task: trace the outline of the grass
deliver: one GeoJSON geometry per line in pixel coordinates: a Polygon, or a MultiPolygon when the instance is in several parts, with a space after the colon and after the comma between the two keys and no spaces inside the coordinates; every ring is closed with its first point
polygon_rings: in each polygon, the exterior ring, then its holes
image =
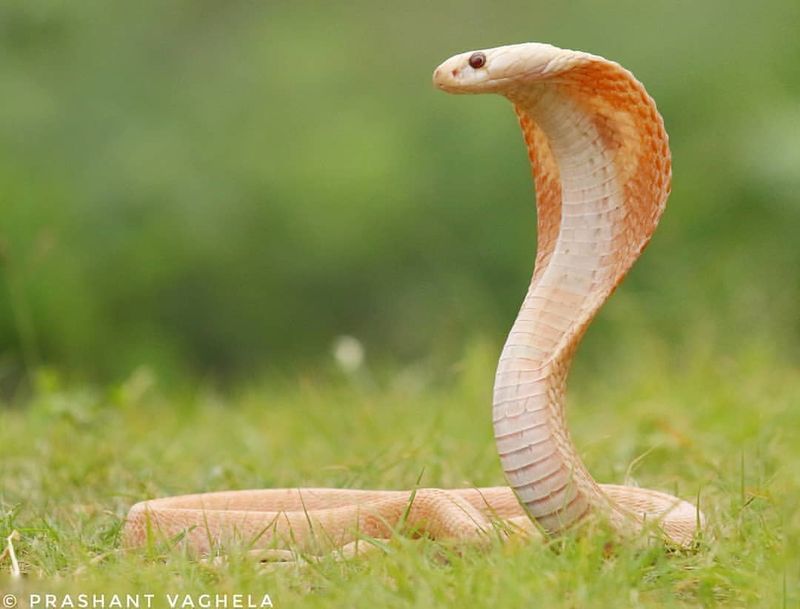
{"type": "Polygon", "coordinates": [[[365,488],[410,488],[419,478],[424,486],[496,485],[503,482],[491,439],[489,408],[494,348],[476,346],[447,381],[428,385],[418,370],[379,379],[312,376],[219,394],[209,389],[182,396],[166,396],[146,371],[137,371],[126,383],[102,391],[61,386],[53,375],[41,374],[34,395],[24,403],[0,407],[0,537],[19,531],[15,547],[25,577],[11,580],[7,558],[0,565],[0,593],[108,593],[197,594],[201,592],[268,594],[276,607],[636,607],[675,606],[785,607],[799,604],[797,547],[800,540],[800,446],[795,435],[800,421],[800,373],[766,346],[744,347],[733,355],[695,348],[680,352],[643,337],[635,359],[612,356],[578,364],[569,396],[574,437],[591,470],[602,481],[631,481],[701,499],[713,532],[695,552],[669,553],[661,545],[619,544],[610,552],[604,532],[570,536],[547,543],[496,542],[490,550],[455,553],[430,540],[393,539],[385,551],[360,559],[265,572],[234,554],[225,566],[195,562],[178,552],[120,552],[118,536],[126,509],[141,498],[207,490],[308,485],[365,488]]]}

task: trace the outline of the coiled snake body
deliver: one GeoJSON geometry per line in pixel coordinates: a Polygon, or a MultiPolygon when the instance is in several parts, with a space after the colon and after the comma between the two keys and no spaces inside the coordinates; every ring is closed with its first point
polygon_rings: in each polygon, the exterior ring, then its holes
{"type": "Polygon", "coordinates": [[[481,543],[498,519],[525,530],[557,534],[594,513],[604,517],[622,534],[636,533],[651,522],[668,543],[687,547],[705,523],[696,507],[671,495],[645,489],[596,483],[575,450],[564,419],[565,385],[571,361],[587,326],[646,246],[662,213],[670,189],[671,167],[667,136],[653,100],[629,71],[602,57],[531,42],[460,54],[442,63],[433,74],[434,85],[451,93],[499,93],[513,102],[527,146],[537,193],[538,237],[535,271],[527,294],[502,352],[495,379],[493,417],[496,444],[509,487],[447,490],[365,491],[330,489],[285,489],[221,492],[151,500],[134,505],[123,529],[126,545],[143,545],[153,531],[168,538],[182,534],[191,548],[204,553],[237,539],[265,549],[290,545],[315,552],[323,538],[325,547],[353,550],[361,537],[387,538],[401,525],[432,537],[481,543]]]}

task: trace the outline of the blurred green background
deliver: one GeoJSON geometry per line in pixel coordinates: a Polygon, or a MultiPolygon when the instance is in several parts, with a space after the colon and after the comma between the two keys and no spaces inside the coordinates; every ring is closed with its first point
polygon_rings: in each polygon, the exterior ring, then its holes
{"type": "Polygon", "coordinates": [[[164,379],[247,379],[273,369],[314,369],[329,362],[334,337],[351,334],[364,343],[370,365],[416,365],[445,372],[475,340],[499,347],[528,284],[535,247],[535,215],[527,160],[510,105],[499,97],[454,98],[430,86],[432,68],[454,52],[520,41],[541,41],[588,51],[619,61],[639,77],[657,101],[671,137],[674,161],[673,194],[659,231],[647,253],[593,327],[580,360],[588,367],[633,354],[644,337],[677,359],[690,347],[717,357],[751,344],[796,359],[800,340],[800,4],[795,0],[633,2],[356,2],[210,1],[140,2],[13,0],[0,8],[0,384],[13,390],[28,370],[45,365],[80,378],[112,381],[145,364],[164,379]]]}

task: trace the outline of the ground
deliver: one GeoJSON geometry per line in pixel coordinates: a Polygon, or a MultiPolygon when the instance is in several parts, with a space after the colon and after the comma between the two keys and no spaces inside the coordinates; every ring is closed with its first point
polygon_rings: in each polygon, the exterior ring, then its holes
{"type": "Polygon", "coordinates": [[[168,607],[164,594],[189,594],[197,602],[202,591],[250,595],[259,603],[266,593],[275,607],[641,607],[682,606],[783,607],[798,603],[798,502],[800,498],[800,447],[794,434],[800,422],[800,373],[764,345],[725,356],[699,349],[682,358],[654,342],[626,361],[623,372],[610,373],[619,361],[578,364],[568,399],[573,435],[589,467],[599,480],[640,484],[699,500],[711,523],[710,535],[692,552],[668,552],[659,543],[615,544],[601,529],[544,543],[496,542],[489,551],[455,550],[427,540],[396,539],[367,558],[266,571],[235,554],[223,565],[196,562],[174,550],[120,551],[119,531],[128,506],[143,498],[196,491],[305,485],[363,488],[412,488],[417,481],[426,486],[477,486],[503,483],[491,437],[489,412],[493,348],[476,347],[447,379],[431,384],[421,370],[349,377],[334,374],[265,381],[237,391],[204,388],[169,396],[146,369],[137,371],[124,383],[104,390],[71,388],[49,373],[38,374],[34,396],[0,407],[0,536],[18,532],[15,548],[24,576],[11,579],[8,556],[0,564],[0,592],[16,594],[22,608],[30,594],[126,593],[155,594],[155,607],[168,607]]]}

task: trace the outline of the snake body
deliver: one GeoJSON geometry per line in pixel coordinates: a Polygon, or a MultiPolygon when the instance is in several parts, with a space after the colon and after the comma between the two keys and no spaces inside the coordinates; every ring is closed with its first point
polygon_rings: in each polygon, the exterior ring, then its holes
{"type": "Polygon", "coordinates": [[[433,74],[434,85],[450,93],[500,93],[513,103],[529,153],[537,196],[538,241],[535,268],[528,292],[503,349],[496,374],[493,403],[493,422],[497,448],[509,487],[476,489],[419,489],[412,491],[363,491],[332,489],[281,489],[222,492],[151,500],[133,506],[122,531],[126,545],[142,545],[155,533],[168,537],[182,535],[191,548],[206,553],[237,538],[254,547],[294,546],[316,552],[323,538],[325,547],[350,549],[361,537],[388,538],[401,527],[438,538],[481,543],[497,519],[524,531],[556,535],[594,514],[604,517],[622,535],[636,534],[650,523],[669,544],[688,546],[704,526],[704,517],[694,505],[662,492],[632,487],[596,484],[574,448],[565,420],[565,387],[571,361],[589,323],[647,245],[663,211],[670,190],[671,166],[667,135],[653,100],[631,73],[618,64],[598,56],[536,43],[527,43],[459,54],[443,62],[433,74]]]}

